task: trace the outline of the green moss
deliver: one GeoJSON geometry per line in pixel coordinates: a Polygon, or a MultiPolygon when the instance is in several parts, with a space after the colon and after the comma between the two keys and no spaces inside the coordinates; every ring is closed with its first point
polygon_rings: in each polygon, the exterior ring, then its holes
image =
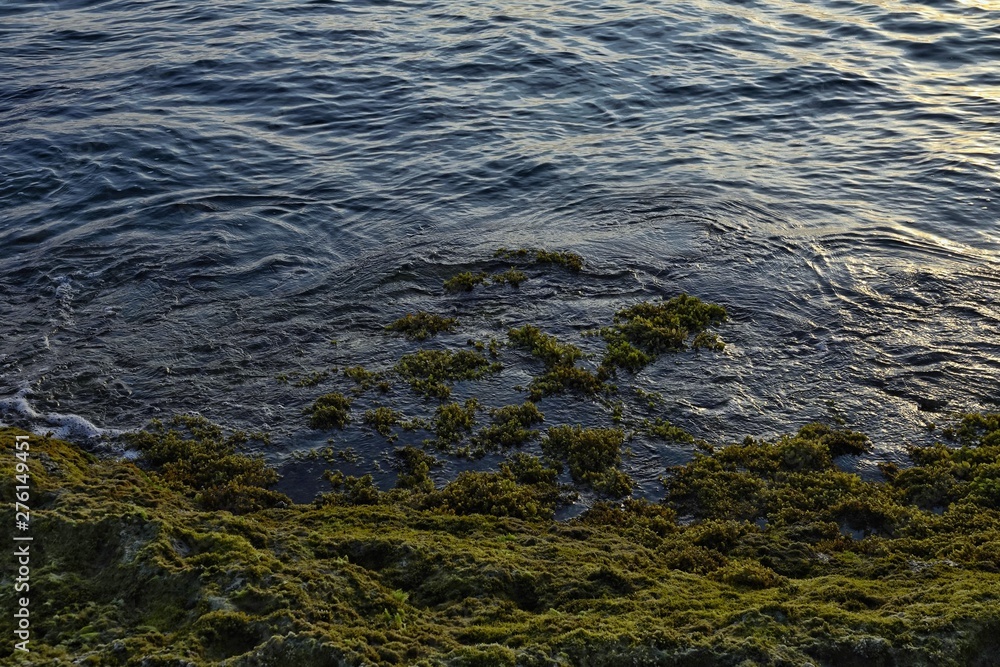
{"type": "Polygon", "coordinates": [[[334,428],[343,429],[350,420],[350,409],[352,401],[340,393],[336,392],[323,395],[316,399],[313,404],[306,412],[309,416],[309,426],[314,429],[329,429],[334,428]]]}
{"type": "Polygon", "coordinates": [[[449,292],[455,292],[472,291],[475,286],[485,283],[489,276],[484,271],[476,274],[470,272],[462,272],[445,281],[443,285],[445,290],[449,292]]]}
{"type": "Polygon", "coordinates": [[[456,381],[477,379],[489,373],[498,372],[502,367],[497,363],[491,363],[480,353],[468,350],[451,351],[447,350],[422,350],[401,357],[395,368],[401,377],[408,382],[413,390],[422,396],[445,398],[450,396],[450,384],[456,381]]]}
{"type": "Polygon", "coordinates": [[[420,311],[405,315],[386,327],[387,330],[401,333],[407,338],[413,340],[423,340],[443,332],[453,332],[458,323],[457,318],[444,317],[428,313],[424,311],[420,311]]]}

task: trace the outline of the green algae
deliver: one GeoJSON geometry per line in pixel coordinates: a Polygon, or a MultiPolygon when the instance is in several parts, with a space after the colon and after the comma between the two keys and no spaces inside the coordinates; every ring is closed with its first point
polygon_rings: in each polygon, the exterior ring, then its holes
{"type": "MultiPolygon", "coordinates": [[[[0,647],[3,664],[311,666],[390,664],[439,665],[762,665],[981,665],[1000,652],[1000,415],[967,415],[941,434],[955,443],[910,449],[911,467],[882,465],[884,481],[866,481],[837,464],[872,447],[862,434],[815,423],[773,441],[755,439],[713,448],[663,419],[631,419],[632,399],[609,403],[607,379],[615,369],[637,372],[661,353],[722,346],[708,327],[724,322],[724,313],[689,296],[623,309],[603,334],[607,349],[597,373],[578,367],[584,351],[529,326],[512,330],[511,345],[528,351],[545,367],[528,388],[532,400],[567,391],[598,400],[595,418],[627,423],[637,433],[699,448],[692,462],[664,471],[664,502],[630,498],[633,482],[620,468],[627,435],[622,429],[552,425],[540,440],[544,459],[517,450],[493,472],[466,472],[437,485],[431,473],[442,463],[416,446],[396,449],[396,488],[383,492],[371,475],[353,476],[332,468],[324,476],[331,488],[309,505],[298,505],[270,490],[277,474],[245,450],[252,440],[191,417],[153,426],[136,437],[139,463],[98,460],[49,437],[33,442],[33,533],[44,558],[32,577],[32,594],[45,605],[36,618],[32,656],[13,655],[9,643],[0,647]],[[558,483],[564,468],[576,484],[605,496],[574,520],[553,521],[556,512],[574,499],[574,488],[558,483]]],[[[487,409],[474,400],[437,405],[431,418],[406,419],[392,407],[374,406],[361,421],[392,441],[395,428],[429,430],[441,455],[507,453],[537,439],[544,416],[532,402],[487,409]],[[490,423],[477,429],[476,417],[488,411],[490,423]]],[[[459,352],[422,350],[402,357],[391,371],[375,373],[358,366],[343,371],[358,395],[398,374],[418,395],[447,400],[453,383],[499,371],[500,342],[493,339],[459,352]]],[[[328,393],[306,411],[329,429],[349,424],[352,399],[328,393]]],[[[635,396],[656,415],[663,396],[636,389],[635,396]]],[[[313,452],[333,466],[350,458],[330,446],[313,452]]],[[[539,251],[521,249],[505,259],[540,264],[539,251]]],[[[0,458],[0,475],[13,476],[12,457],[0,458]]],[[[11,587],[2,587],[0,605],[13,608],[11,587]]],[[[0,429],[4,455],[15,431],[0,429]]],[[[14,521],[9,503],[0,512],[0,520],[14,521]]],[[[9,485],[2,486],[0,499],[13,503],[9,485]]]]}
{"type": "Polygon", "coordinates": [[[478,285],[484,284],[489,277],[487,273],[483,272],[478,273],[466,272],[462,272],[443,282],[443,286],[446,291],[451,292],[466,292],[471,291],[478,285]]]}
{"type": "Polygon", "coordinates": [[[505,271],[492,274],[490,278],[493,284],[509,285],[516,288],[528,278],[526,274],[512,267],[505,271]]]}
{"type": "Polygon", "coordinates": [[[490,410],[491,424],[479,430],[472,439],[474,450],[474,456],[482,456],[489,452],[503,451],[521,447],[538,436],[538,431],[531,429],[532,425],[544,422],[544,415],[531,401],[518,405],[510,405],[490,410]]]}
{"type": "Polygon", "coordinates": [[[693,337],[690,348],[721,351],[725,345],[716,334],[707,330],[708,326],[719,325],[727,320],[727,312],[722,306],[706,303],[696,297],[681,294],[665,302],[645,302],[624,308],[614,314],[614,325],[600,329],[600,333],[608,344],[602,366],[611,369],[616,367],[635,372],[649,364],[660,354],[680,351],[689,348],[688,340],[693,337]]]}
{"type": "Polygon", "coordinates": [[[126,442],[140,453],[140,462],[155,471],[166,484],[194,498],[198,504],[206,509],[223,509],[236,513],[245,513],[290,502],[286,495],[269,490],[278,480],[278,474],[259,457],[245,455],[240,451],[252,440],[245,432],[236,432],[225,437],[220,428],[202,417],[190,416],[176,416],[167,424],[154,420],[142,431],[124,435],[126,442]]]}
{"type": "Polygon", "coordinates": [[[435,435],[435,439],[426,442],[442,450],[447,451],[467,437],[475,427],[477,411],[481,409],[479,401],[475,398],[467,400],[464,404],[452,403],[437,406],[431,427],[435,435]]]}
{"type": "Polygon", "coordinates": [[[299,373],[281,373],[274,378],[281,384],[290,384],[295,387],[300,388],[312,387],[321,383],[330,377],[332,373],[336,372],[335,368],[323,371],[316,371],[304,375],[299,373]]]}
{"type": "Polygon", "coordinates": [[[542,249],[531,249],[527,248],[511,249],[502,247],[494,252],[494,258],[543,264],[551,264],[563,267],[573,272],[580,272],[584,265],[584,259],[579,254],[567,251],[549,251],[542,249]]]}
{"type": "Polygon", "coordinates": [[[487,374],[498,372],[501,368],[499,363],[490,361],[479,352],[467,350],[420,350],[420,351],[402,356],[395,366],[396,371],[411,387],[417,393],[423,396],[445,399],[451,395],[450,385],[456,381],[477,379],[487,374]]]}
{"type": "Polygon", "coordinates": [[[381,393],[388,393],[391,388],[386,372],[380,372],[370,371],[361,366],[348,367],[343,369],[343,376],[355,381],[355,386],[352,391],[357,397],[366,392],[373,387],[377,388],[381,393]]]}
{"type": "Polygon", "coordinates": [[[696,439],[689,433],[683,429],[674,425],[668,420],[661,418],[657,418],[652,420],[647,419],[643,419],[641,423],[641,431],[648,434],[659,438],[667,442],[686,443],[695,443],[696,439]]]}
{"type": "Polygon", "coordinates": [[[309,426],[314,429],[330,429],[334,428],[343,429],[350,420],[350,409],[353,402],[341,393],[336,392],[320,395],[306,411],[309,416],[309,426]]]}
{"type": "Polygon", "coordinates": [[[403,416],[400,412],[391,408],[383,406],[379,406],[365,412],[363,418],[363,422],[372,428],[381,435],[391,440],[395,439],[392,429],[394,426],[401,425],[403,416]]]}
{"type": "Polygon", "coordinates": [[[436,315],[422,311],[414,313],[410,313],[398,319],[386,327],[386,330],[401,333],[408,339],[421,341],[443,332],[453,332],[458,324],[458,319],[436,315]]]}
{"type": "Polygon", "coordinates": [[[497,473],[465,471],[439,491],[430,492],[423,500],[420,507],[447,514],[464,515],[488,515],[527,520],[551,519],[557,506],[567,501],[569,492],[556,482],[557,473],[552,469],[546,478],[531,482],[520,482],[511,466],[503,465],[497,473]]]}
{"type": "Polygon", "coordinates": [[[331,371],[317,371],[299,378],[299,379],[294,382],[293,386],[301,388],[316,386],[331,376],[331,371]]]}
{"type": "Polygon", "coordinates": [[[535,377],[529,385],[529,396],[532,401],[538,401],[545,397],[570,391],[587,396],[593,396],[611,389],[603,380],[603,376],[577,366],[575,362],[584,357],[582,349],[574,345],[560,342],[553,336],[542,332],[530,324],[509,330],[508,335],[514,346],[525,350],[542,361],[546,369],[543,374],[535,377]]]}
{"type": "MultiPolygon", "coordinates": [[[[988,665],[1000,649],[999,509],[973,480],[993,480],[1000,434],[993,414],[965,418],[952,432],[963,434],[957,446],[913,449],[913,470],[956,476],[945,507],[928,512],[909,498],[927,479],[901,470],[885,482],[865,481],[836,467],[836,456],[868,446],[863,436],[817,425],[773,441],[751,440],[716,448],[669,472],[666,504],[633,499],[595,505],[577,519],[558,523],[548,518],[560,503],[556,469],[529,455],[517,454],[494,473],[472,473],[436,489],[429,475],[435,460],[415,447],[400,455],[400,482],[393,491],[378,491],[371,479],[331,473],[332,494],[316,504],[266,508],[242,515],[206,510],[185,484],[169,483],[151,463],[95,459],[60,441],[32,435],[32,543],[44,557],[32,561],[32,653],[14,652],[10,641],[0,646],[0,660],[12,665],[299,665],[306,667],[373,664],[668,665],[988,665]],[[862,538],[843,530],[844,508],[892,520],[862,538]]],[[[226,452],[225,437],[202,422],[153,428],[149,450],[168,464],[187,449],[178,440],[205,441],[204,448],[226,452]]],[[[24,432],[1,429],[0,476],[14,476],[13,436],[24,432]]],[[[3,485],[0,521],[13,521],[11,485],[3,485]]],[[[14,609],[13,588],[0,588],[0,605],[14,609]]],[[[5,614],[0,630],[12,633],[11,618],[5,614]]],[[[233,457],[246,440],[231,439],[233,457]]]]}
{"type": "Polygon", "coordinates": [[[583,351],[578,347],[571,344],[561,343],[553,336],[541,332],[538,328],[531,325],[527,325],[509,330],[508,336],[515,346],[526,350],[542,361],[548,369],[559,366],[571,366],[579,359],[583,357],[583,351]]]}
{"type": "Polygon", "coordinates": [[[530,400],[536,402],[548,396],[570,392],[590,397],[613,391],[613,387],[605,383],[599,375],[588,370],[574,366],[557,366],[534,378],[528,388],[530,400]]]}
{"type": "Polygon", "coordinates": [[[565,462],[574,481],[614,497],[620,497],[632,492],[632,480],[619,469],[621,462],[621,448],[624,442],[624,433],[618,429],[587,428],[566,426],[556,426],[548,429],[542,441],[542,451],[552,460],[561,463],[565,462]]]}

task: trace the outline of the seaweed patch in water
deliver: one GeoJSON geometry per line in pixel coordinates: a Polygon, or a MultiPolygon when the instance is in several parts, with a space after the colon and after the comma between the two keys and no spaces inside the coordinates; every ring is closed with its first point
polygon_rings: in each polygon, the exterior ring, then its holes
{"type": "Polygon", "coordinates": [[[309,416],[309,424],[312,429],[327,429],[334,428],[343,429],[350,420],[350,409],[352,401],[339,392],[323,394],[314,401],[313,405],[307,408],[306,412],[309,416]]]}
{"type": "Polygon", "coordinates": [[[521,283],[527,280],[527,275],[513,267],[503,272],[495,273],[491,275],[491,281],[495,284],[508,284],[513,287],[519,287],[521,283]]]}
{"type": "Polygon", "coordinates": [[[475,286],[485,283],[488,278],[488,273],[482,272],[475,274],[471,272],[462,272],[443,282],[444,289],[449,292],[455,292],[472,291],[475,286]]]}
{"type": "Polygon", "coordinates": [[[415,313],[410,313],[398,319],[386,327],[387,330],[403,334],[407,338],[413,340],[423,340],[443,332],[453,332],[458,323],[456,318],[439,316],[423,311],[419,311],[415,313]]]}
{"type": "Polygon", "coordinates": [[[374,429],[378,433],[391,441],[396,439],[391,427],[402,424],[402,413],[389,407],[381,406],[368,410],[364,413],[363,422],[374,429]]]}
{"type": "Polygon", "coordinates": [[[546,372],[534,378],[529,386],[529,396],[532,401],[537,401],[547,396],[571,391],[588,396],[611,390],[611,386],[605,384],[601,375],[575,366],[575,362],[583,357],[582,349],[574,345],[560,342],[553,336],[544,333],[532,325],[526,325],[520,328],[511,329],[507,334],[515,346],[526,350],[542,361],[546,368],[546,372]]]}
{"type": "Polygon", "coordinates": [[[462,440],[471,433],[476,423],[476,413],[481,407],[477,399],[473,398],[468,400],[464,404],[454,403],[443,404],[437,407],[433,421],[432,428],[436,438],[427,442],[442,450],[447,450],[462,440]]]}
{"type": "Polygon", "coordinates": [[[614,325],[602,328],[600,332],[607,344],[606,354],[601,366],[609,369],[618,367],[634,372],[639,370],[663,353],[680,351],[688,348],[687,339],[694,337],[691,347],[721,351],[725,346],[715,333],[707,331],[707,327],[725,322],[727,318],[726,310],[722,306],[706,303],[695,297],[682,294],[665,302],[646,302],[623,308],[614,314],[614,325]]]}
{"type": "Polygon", "coordinates": [[[472,439],[475,456],[481,456],[488,452],[499,451],[520,447],[538,436],[538,431],[531,429],[532,425],[544,422],[544,415],[531,401],[518,405],[510,405],[490,410],[491,424],[481,429],[472,439]]]}
{"type": "Polygon", "coordinates": [[[494,251],[494,258],[498,258],[517,261],[533,262],[539,264],[552,264],[561,266],[573,272],[580,272],[584,265],[584,259],[579,254],[567,251],[549,251],[542,249],[521,248],[513,250],[502,247],[494,251]]]}
{"type": "Polygon", "coordinates": [[[632,489],[632,480],[619,469],[621,462],[621,447],[624,441],[624,434],[620,429],[586,428],[563,425],[549,428],[542,441],[542,450],[551,460],[566,463],[573,480],[613,497],[620,497],[629,494],[632,489]]]}
{"type": "Polygon", "coordinates": [[[259,457],[246,455],[240,451],[252,439],[246,433],[238,431],[226,436],[218,426],[201,417],[193,416],[176,416],[166,425],[157,420],[152,421],[143,431],[124,434],[125,440],[139,451],[141,463],[156,471],[165,484],[192,497],[202,507],[209,510],[222,509],[241,514],[292,502],[288,497],[269,488],[278,482],[278,474],[259,457]]]}
{"type": "Polygon", "coordinates": [[[456,381],[477,379],[487,374],[498,372],[503,368],[498,362],[491,362],[484,356],[476,351],[466,350],[453,351],[449,350],[420,350],[402,356],[395,367],[399,375],[410,384],[411,388],[420,395],[445,399],[451,395],[450,384],[456,381]]]}

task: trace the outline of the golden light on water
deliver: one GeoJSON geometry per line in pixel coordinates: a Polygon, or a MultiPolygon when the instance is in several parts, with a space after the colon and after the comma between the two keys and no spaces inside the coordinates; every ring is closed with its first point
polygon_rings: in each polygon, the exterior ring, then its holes
{"type": "Polygon", "coordinates": [[[958,0],[959,4],[989,11],[1000,11],[1000,0],[958,0]]]}

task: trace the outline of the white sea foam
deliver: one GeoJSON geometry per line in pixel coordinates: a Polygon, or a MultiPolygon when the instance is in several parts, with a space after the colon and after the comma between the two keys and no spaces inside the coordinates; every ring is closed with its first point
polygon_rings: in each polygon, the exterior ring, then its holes
{"type": "Polygon", "coordinates": [[[49,432],[55,437],[75,442],[89,442],[104,437],[119,435],[121,431],[99,427],[80,415],[56,413],[41,413],[32,406],[27,397],[29,392],[29,388],[22,388],[13,397],[0,399],[0,417],[14,416],[19,417],[18,421],[27,421],[26,429],[41,435],[49,432]]]}

